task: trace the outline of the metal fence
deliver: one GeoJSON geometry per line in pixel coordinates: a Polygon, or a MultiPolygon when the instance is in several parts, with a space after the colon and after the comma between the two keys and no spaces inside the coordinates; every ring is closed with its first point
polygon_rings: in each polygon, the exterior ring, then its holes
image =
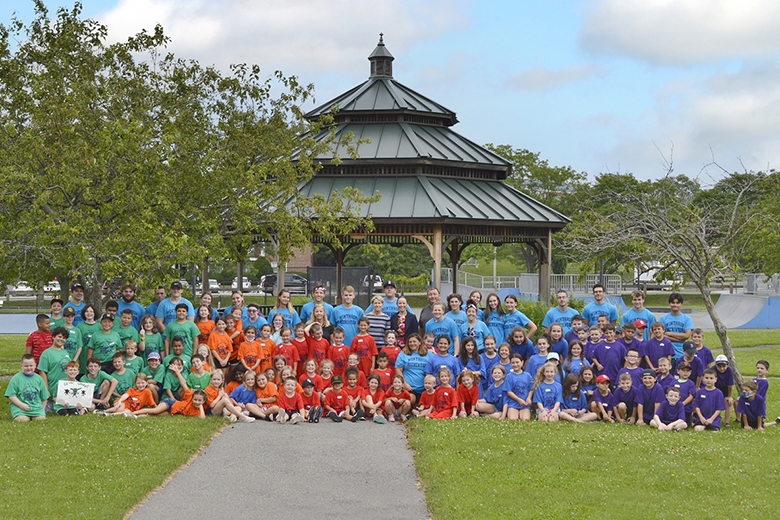
{"type": "Polygon", "coordinates": [[[573,274],[553,274],[550,279],[550,284],[552,292],[562,289],[567,291],[571,294],[591,294],[593,285],[600,283],[604,285],[607,294],[620,295],[623,290],[623,281],[621,276],[616,274],[604,274],[602,283],[600,274],[590,274],[586,275],[581,279],[579,275],[573,274]]]}
{"type": "MultiPolygon", "coordinates": [[[[370,302],[371,293],[373,284],[370,283],[372,273],[370,267],[342,267],[342,284],[345,286],[350,285],[355,289],[356,293],[354,304],[362,308],[366,308],[370,302]]],[[[337,271],[336,267],[308,267],[307,272],[308,286],[311,288],[319,284],[324,285],[326,290],[325,300],[330,303],[335,305],[341,289],[337,285],[337,271]]]]}
{"type": "Polygon", "coordinates": [[[780,296],[780,275],[774,274],[776,275],[769,276],[759,273],[748,273],[744,275],[743,292],[746,294],[776,296],[780,296]]]}

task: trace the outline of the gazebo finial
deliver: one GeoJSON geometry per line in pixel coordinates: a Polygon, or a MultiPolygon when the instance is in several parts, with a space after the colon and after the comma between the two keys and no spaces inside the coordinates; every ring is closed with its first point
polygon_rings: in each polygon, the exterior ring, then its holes
{"type": "Polygon", "coordinates": [[[384,45],[383,40],[383,33],[381,32],[380,31],[379,36],[380,36],[378,45],[384,45]]]}

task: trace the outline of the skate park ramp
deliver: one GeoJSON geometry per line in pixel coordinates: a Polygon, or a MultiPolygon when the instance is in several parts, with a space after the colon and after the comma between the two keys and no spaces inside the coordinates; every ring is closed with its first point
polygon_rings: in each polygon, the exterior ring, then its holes
{"type": "Polygon", "coordinates": [[[780,328],[780,298],[763,296],[731,294],[722,294],[714,307],[728,329],[755,329],[780,328]]]}

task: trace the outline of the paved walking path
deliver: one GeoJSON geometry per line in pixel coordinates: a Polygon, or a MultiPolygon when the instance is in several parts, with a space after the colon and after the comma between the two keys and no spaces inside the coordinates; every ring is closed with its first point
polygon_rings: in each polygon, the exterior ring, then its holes
{"type": "Polygon", "coordinates": [[[263,421],[247,424],[237,423],[229,426],[187,467],[174,476],[169,483],[155,493],[130,516],[131,520],[162,519],[224,518],[232,520],[261,518],[292,519],[298,518],[359,519],[372,518],[410,520],[429,518],[424,496],[419,488],[411,451],[407,447],[405,427],[396,424],[380,425],[368,422],[338,424],[326,419],[317,424],[273,424],[263,421]]]}

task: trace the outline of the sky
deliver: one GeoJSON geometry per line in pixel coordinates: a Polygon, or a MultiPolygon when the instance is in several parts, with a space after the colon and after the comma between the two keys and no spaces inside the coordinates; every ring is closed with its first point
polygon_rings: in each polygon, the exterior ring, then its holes
{"type": "MultiPolygon", "coordinates": [[[[382,31],[387,49],[394,55],[394,79],[456,112],[459,122],[453,130],[477,143],[505,144],[537,152],[553,166],[569,166],[594,178],[602,173],[631,173],[642,179],[660,178],[669,171],[699,179],[705,187],[731,171],[780,169],[780,3],[775,0],[537,0],[385,0],[378,2],[343,0],[83,0],[83,15],[107,25],[111,42],[160,24],[171,39],[168,51],[225,70],[233,63],[256,63],[269,77],[276,69],[315,86],[316,98],[309,110],[368,79],[369,57],[382,31]]],[[[22,22],[33,19],[32,0],[4,0],[0,6],[0,23],[9,24],[14,11],[22,22]]],[[[52,15],[60,5],[72,8],[73,1],[44,0],[52,15]]]]}

